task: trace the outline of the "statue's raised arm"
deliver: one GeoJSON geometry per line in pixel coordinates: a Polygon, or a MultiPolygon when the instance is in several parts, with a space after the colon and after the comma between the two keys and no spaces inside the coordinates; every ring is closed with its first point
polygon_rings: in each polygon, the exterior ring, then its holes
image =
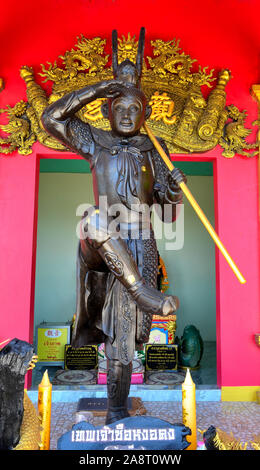
{"type": "Polygon", "coordinates": [[[81,155],[89,161],[94,153],[94,141],[91,130],[91,126],[75,116],[78,111],[89,103],[99,98],[114,98],[121,93],[123,85],[122,81],[116,80],[105,81],[71,92],[47,107],[42,114],[42,123],[46,131],[65,145],[74,152],[81,155]]]}

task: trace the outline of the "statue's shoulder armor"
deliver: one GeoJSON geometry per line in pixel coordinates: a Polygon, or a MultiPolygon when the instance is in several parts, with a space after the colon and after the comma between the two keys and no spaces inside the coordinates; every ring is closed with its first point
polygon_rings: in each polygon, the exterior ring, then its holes
{"type": "Polygon", "coordinates": [[[81,155],[88,160],[91,160],[91,158],[94,154],[95,148],[95,144],[92,133],[90,124],[84,122],[80,119],[76,117],[73,117],[69,119],[66,130],[67,139],[69,143],[69,147],[73,149],[77,153],[81,155]]]}
{"type": "Polygon", "coordinates": [[[70,119],[70,136],[72,139],[75,146],[80,149],[80,148],[85,147],[90,148],[94,141],[91,129],[91,126],[87,123],[83,122],[80,118],[74,117],[70,119]]]}
{"type": "Polygon", "coordinates": [[[109,148],[111,147],[113,140],[113,138],[111,134],[111,131],[107,130],[108,131],[98,128],[97,128],[90,126],[93,138],[96,144],[102,147],[109,148]]]}

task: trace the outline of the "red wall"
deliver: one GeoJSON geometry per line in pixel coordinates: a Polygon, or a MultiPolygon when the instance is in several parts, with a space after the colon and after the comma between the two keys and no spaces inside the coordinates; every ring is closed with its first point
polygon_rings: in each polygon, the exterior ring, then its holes
{"type": "MultiPolygon", "coordinates": [[[[250,87],[260,81],[259,70],[260,31],[258,25],[258,0],[238,1],[207,0],[203,1],[147,0],[127,2],[123,0],[54,0],[18,2],[10,0],[1,6],[0,25],[0,77],[4,77],[6,88],[0,95],[0,106],[13,105],[20,99],[26,99],[25,85],[19,74],[21,65],[33,66],[36,73],[41,70],[40,64],[53,61],[76,43],[76,37],[83,33],[86,37],[98,36],[107,38],[107,51],[110,52],[111,30],[117,27],[119,35],[138,34],[141,26],[146,26],[146,53],[150,53],[149,42],[154,39],[180,39],[180,47],[203,67],[208,66],[218,71],[222,68],[229,68],[234,76],[227,86],[227,104],[234,104],[248,112],[247,127],[251,127],[251,123],[257,116],[257,107],[250,94],[250,87]]],[[[239,283],[221,255],[217,252],[217,311],[218,379],[219,385],[260,385],[259,349],[254,342],[254,334],[260,330],[259,293],[259,248],[257,159],[237,156],[229,160],[221,156],[220,148],[198,158],[215,160],[215,180],[216,227],[221,239],[247,280],[245,286],[239,283]]],[[[34,266],[36,243],[36,229],[38,174],[38,157],[40,153],[54,155],[51,151],[37,144],[32,155],[24,157],[15,153],[10,156],[0,155],[0,217],[1,223],[0,246],[0,300],[1,318],[0,341],[14,336],[31,342],[34,299],[34,266]]],[[[255,137],[255,129],[248,140],[253,141],[255,137]]],[[[6,122],[6,117],[1,115],[1,123],[6,122]]]]}

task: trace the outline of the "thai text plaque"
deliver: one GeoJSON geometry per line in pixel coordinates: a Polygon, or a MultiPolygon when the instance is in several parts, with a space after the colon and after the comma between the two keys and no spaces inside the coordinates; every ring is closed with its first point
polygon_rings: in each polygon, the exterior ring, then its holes
{"type": "Polygon", "coordinates": [[[64,362],[65,369],[76,370],[85,370],[96,369],[98,366],[98,347],[95,345],[87,345],[79,348],[75,348],[67,344],[65,347],[65,364],[64,362]]]}
{"type": "Polygon", "coordinates": [[[146,344],[145,353],[145,370],[177,370],[177,345],[153,344],[146,344]]]}

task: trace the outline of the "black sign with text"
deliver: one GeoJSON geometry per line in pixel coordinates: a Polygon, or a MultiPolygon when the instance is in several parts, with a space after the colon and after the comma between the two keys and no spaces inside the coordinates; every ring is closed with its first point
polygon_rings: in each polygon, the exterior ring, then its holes
{"type": "Polygon", "coordinates": [[[146,370],[177,370],[177,345],[159,344],[146,344],[145,353],[145,366],[146,370]]]}
{"type": "Polygon", "coordinates": [[[65,350],[64,365],[65,369],[76,370],[87,370],[96,369],[98,366],[98,347],[95,345],[87,345],[79,348],[75,348],[70,345],[65,345],[65,350]]]}
{"type": "Polygon", "coordinates": [[[149,416],[143,417],[136,416],[122,419],[106,426],[95,426],[88,422],[82,421],[74,425],[71,430],[62,435],[58,440],[57,445],[57,450],[68,450],[72,451],[87,450],[123,450],[134,449],[143,450],[147,449],[162,450],[185,450],[189,445],[185,437],[191,434],[190,429],[181,423],[172,424],[166,421],[149,416]]]}

